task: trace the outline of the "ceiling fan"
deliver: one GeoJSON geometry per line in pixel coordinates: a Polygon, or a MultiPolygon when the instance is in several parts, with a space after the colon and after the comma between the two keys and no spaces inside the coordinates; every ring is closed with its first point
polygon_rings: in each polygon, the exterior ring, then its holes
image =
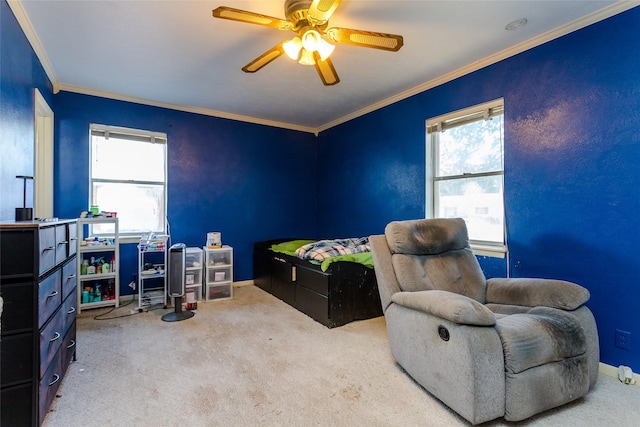
{"type": "Polygon", "coordinates": [[[334,27],[328,28],[328,20],[339,5],[342,0],[285,0],[284,5],[286,20],[243,10],[222,6],[213,10],[213,17],[260,25],[281,30],[292,30],[296,35],[293,39],[281,42],[258,57],[242,68],[244,72],[253,73],[259,70],[280,56],[284,54],[304,65],[314,65],[324,85],[335,85],[340,81],[335,69],[329,57],[335,47],[333,43],[339,43],[391,51],[397,51],[403,46],[403,37],[398,35],[334,27]]]}

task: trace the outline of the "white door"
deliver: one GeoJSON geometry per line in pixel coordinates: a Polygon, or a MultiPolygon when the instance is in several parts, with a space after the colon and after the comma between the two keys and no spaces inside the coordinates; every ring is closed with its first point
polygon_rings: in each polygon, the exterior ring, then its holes
{"type": "Polygon", "coordinates": [[[53,162],[54,158],[53,141],[53,112],[37,88],[35,90],[35,150],[34,201],[34,218],[48,218],[53,217],[53,162]]]}

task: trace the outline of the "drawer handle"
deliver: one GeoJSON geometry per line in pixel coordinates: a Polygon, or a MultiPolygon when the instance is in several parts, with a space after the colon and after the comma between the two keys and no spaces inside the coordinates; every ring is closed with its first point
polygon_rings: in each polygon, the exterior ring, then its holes
{"type": "Polygon", "coordinates": [[[68,344],[67,349],[69,349],[75,346],[76,345],[76,341],[75,340],[71,340],[69,346],[68,344]]]}
{"type": "Polygon", "coordinates": [[[74,274],[70,274],[72,275],[67,276],[66,280],[70,280],[75,278],[77,276],[74,274]]]}
{"type": "Polygon", "coordinates": [[[52,386],[57,383],[60,379],[60,375],[56,374],[54,374],[55,379],[47,385],[52,386]]]}
{"type": "Polygon", "coordinates": [[[77,237],[73,237],[69,239],[72,241],[76,241],[77,239],[77,237]]]}
{"type": "Polygon", "coordinates": [[[70,242],[68,241],[62,241],[58,243],[58,245],[67,244],[70,242]]]}
{"type": "Polygon", "coordinates": [[[50,338],[50,342],[53,342],[57,340],[61,337],[61,334],[59,332],[55,332],[54,336],[51,340],[50,338]]]}
{"type": "Polygon", "coordinates": [[[60,293],[57,291],[52,291],[54,292],[50,292],[52,293],[48,295],[47,298],[49,298],[57,296],[60,293]]]}
{"type": "Polygon", "coordinates": [[[71,307],[71,308],[67,313],[67,314],[71,314],[75,313],[76,310],[75,307],[71,307]]]}
{"type": "Polygon", "coordinates": [[[44,252],[48,251],[55,250],[55,246],[49,246],[51,247],[44,248],[43,251],[44,252]]]}

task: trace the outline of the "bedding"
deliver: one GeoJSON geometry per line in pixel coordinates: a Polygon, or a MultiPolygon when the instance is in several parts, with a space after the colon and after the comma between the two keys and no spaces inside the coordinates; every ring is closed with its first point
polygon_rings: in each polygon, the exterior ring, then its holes
{"type": "Polygon", "coordinates": [[[361,238],[336,239],[332,240],[322,240],[306,244],[300,247],[295,251],[295,255],[300,258],[322,262],[331,257],[355,254],[365,252],[370,252],[370,248],[368,244],[368,236],[361,238]]]}

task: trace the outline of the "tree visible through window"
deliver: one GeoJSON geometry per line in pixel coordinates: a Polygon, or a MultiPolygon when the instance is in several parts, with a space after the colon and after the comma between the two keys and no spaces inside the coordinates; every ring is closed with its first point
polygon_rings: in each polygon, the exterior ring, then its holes
{"type": "Polygon", "coordinates": [[[502,100],[486,104],[432,119],[427,121],[427,137],[430,163],[427,187],[431,197],[428,198],[427,215],[435,218],[462,217],[466,222],[471,242],[487,245],[504,246],[503,159],[503,107],[502,100]]]}
{"type": "MultiPolygon", "coordinates": [[[[91,125],[91,148],[90,171],[91,182],[90,195],[90,204],[99,206],[99,210],[116,212],[119,219],[119,231],[122,236],[138,236],[143,233],[151,232],[165,233],[166,203],[166,134],[100,125],[91,125]]],[[[93,232],[97,234],[109,233],[108,226],[94,225],[93,232]]]]}

